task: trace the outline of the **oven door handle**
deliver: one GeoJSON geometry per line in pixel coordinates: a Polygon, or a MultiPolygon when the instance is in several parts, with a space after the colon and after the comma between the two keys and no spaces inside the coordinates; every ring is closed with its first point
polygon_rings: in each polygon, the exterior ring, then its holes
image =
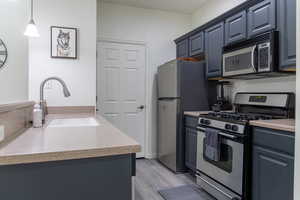
{"type": "Polygon", "coordinates": [[[231,200],[235,200],[238,198],[234,197],[233,197],[222,190],[216,186],[209,182],[203,178],[197,173],[196,172],[196,176],[208,185],[213,188],[227,197],[231,200]]]}
{"type": "Polygon", "coordinates": [[[251,53],[251,64],[254,72],[257,72],[257,70],[255,66],[255,51],[257,47],[256,45],[255,45],[252,50],[251,53]]]}
{"type": "MultiPolygon", "coordinates": [[[[222,132],[219,132],[218,134],[232,139],[236,139],[239,137],[232,135],[222,132]]],[[[204,132],[206,131],[206,129],[201,127],[197,127],[197,130],[204,132]]]]}

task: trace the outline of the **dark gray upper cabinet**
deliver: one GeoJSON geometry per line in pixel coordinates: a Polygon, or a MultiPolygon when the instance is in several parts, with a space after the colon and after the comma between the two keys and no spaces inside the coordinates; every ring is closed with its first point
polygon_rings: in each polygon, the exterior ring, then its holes
{"type": "Polygon", "coordinates": [[[204,53],[204,34],[202,31],[194,35],[189,38],[189,55],[192,56],[196,56],[202,53],[204,53]]]}
{"type": "Polygon", "coordinates": [[[294,171],[294,146],[295,142],[294,133],[290,133],[288,132],[262,128],[254,128],[253,133],[253,142],[254,144],[252,148],[252,200],[265,200],[269,199],[276,200],[293,200],[294,171]]]}
{"type": "Polygon", "coordinates": [[[226,19],[225,24],[225,44],[227,45],[234,42],[242,40],[247,38],[247,18],[246,11],[243,11],[233,16],[226,19]]]}
{"type": "Polygon", "coordinates": [[[279,0],[278,3],[277,8],[278,22],[278,26],[280,41],[280,69],[283,70],[292,70],[296,68],[296,0],[279,0]]]}
{"type": "Polygon", "coordinates": [[[248,36],[251,37],[265,32],[276,28],[276,0],[265,0],[255,5],[248,10],[248,36]]]}
{"type": "Polygon", "coordinates": [[[212,78],[221,77],[222,75],[222,51],[224,44],[224,23],[222,22],[220,23],[215,25],[205,30],[205,53],[207,65],[207,78],[212,78]]]}
{"type": "Polygon", "coordinates": [[[183,40],[178,43],[177,44],[177,58],[182,58],[189,57],[189,40],[187,39],[185,39],[183,40]]]}

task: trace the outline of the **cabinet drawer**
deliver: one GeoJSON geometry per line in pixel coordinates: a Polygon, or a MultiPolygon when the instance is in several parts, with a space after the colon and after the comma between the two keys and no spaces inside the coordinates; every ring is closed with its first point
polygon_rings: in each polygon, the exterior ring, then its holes
{"type": "Polygon", "coordinates": [[[189,116],[185,116],[185,126],[187,127],[196,128],[198,124],[198,118],[196,117],[189,116]]]}
{"type": "Polygon", "coordinates": [[[257,145],[269,148],[278,151],[286,153],[290,155],[294,155],[295,140],[294,133],[287,132],[283,131],[279,131],[270,129],[262,128],[255,127],[253,130],[253,139],[254,145],[257,145]]]}

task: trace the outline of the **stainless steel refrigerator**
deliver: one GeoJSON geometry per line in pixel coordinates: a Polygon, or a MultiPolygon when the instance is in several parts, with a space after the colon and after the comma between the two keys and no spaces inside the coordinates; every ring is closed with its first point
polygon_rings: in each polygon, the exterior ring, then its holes
{"type": "Polygon", "coordinates": [[[204,62],[196,62],[173,60],[163,65],[158,68],[158,149],[158,157],[159,161],[174,172],[181,172],[185,171],[185,153],[184,118],[183,113],[186,111],[206,111],[210,109],[209,107],[216,102],[216,82],[210,82],[205,79],[205,69],[206,67],[204,62]]]}

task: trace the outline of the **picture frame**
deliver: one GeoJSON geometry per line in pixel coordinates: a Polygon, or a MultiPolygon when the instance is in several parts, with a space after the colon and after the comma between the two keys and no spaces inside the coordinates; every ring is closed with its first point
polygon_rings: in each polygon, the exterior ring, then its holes
{"type": "Polygon", "coordinates": [[[78,32],[77,28],[66,27],[56,26],[52,26],[50,27],[51,31],[51,58],[72,59],[77,59],[77,32],[78,32]]]}

